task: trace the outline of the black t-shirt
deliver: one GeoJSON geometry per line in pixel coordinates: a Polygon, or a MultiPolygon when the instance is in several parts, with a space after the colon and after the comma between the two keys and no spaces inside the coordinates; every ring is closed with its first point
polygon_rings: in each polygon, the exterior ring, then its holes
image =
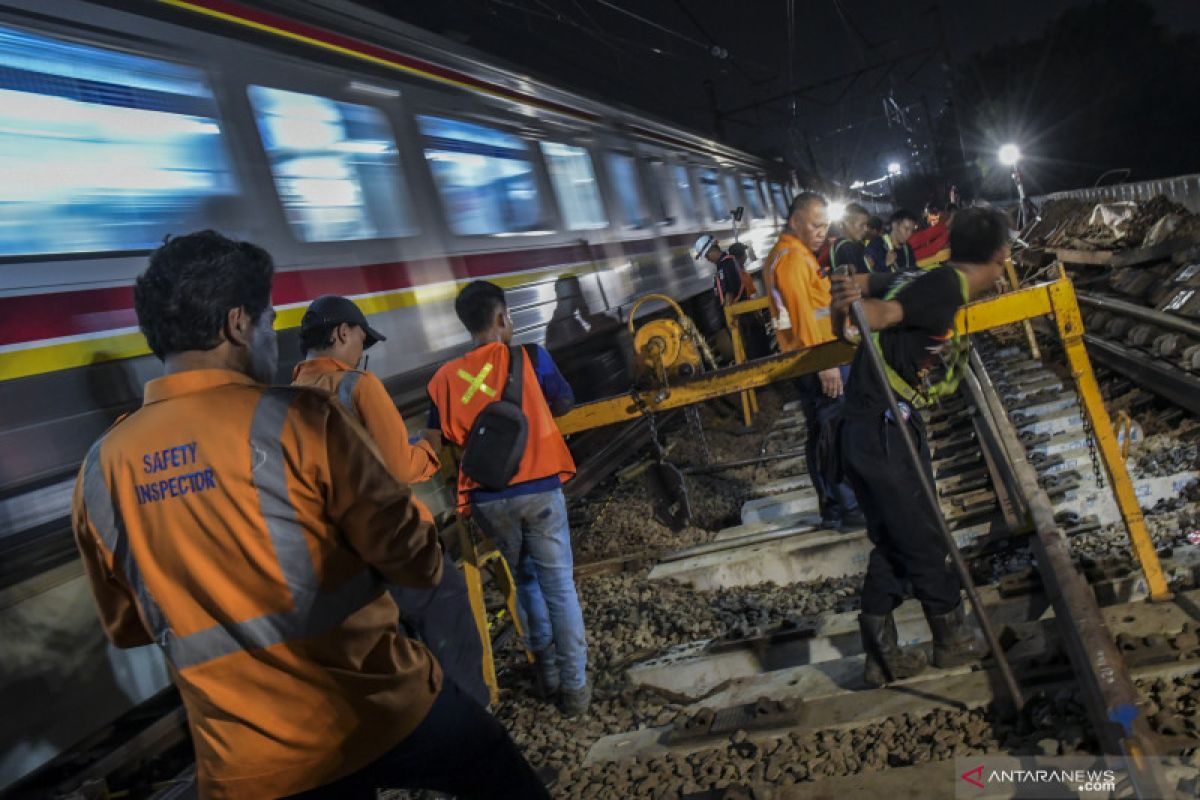
{"type": "MultiPolygon", "coordinates": [[[[898,281],[906,284],[893,299],[903,307],[903,320],[899,325],[880,332],[880,346],[886,362],[911,386],[920,387],[925,374],[940,364],[940,356],[950,338],[957,311],[964,303],[961,279],[956,269],[949,264],[925,272],[894,274],[873,274],[869,280],[869,297],[882,298],[898,281]]],[[[884,389],[866,359],[865,348],[870,344],[864,341],[855,357],[845,394],[845,415],[862,417],[880,414],[889,405],[884,389]]]]}
{"type": "Polygon", "coordinates": [[[737,296],[742,287],[739,267],[735,257],[730,254],[726,253],[720,259],[717,265],[717,272],[715,279],[714,290],[722,304],[730,304],[737,296]]]}
{"type": "Polygon", "coordinates": [[[862,243],[848,238],[844,238],[836,240],[830,250],[830,265],[832,270],[849,263],[851,274],[866,274],[871,271],[867,266],[864,258],[865,248],[862,243]]]}

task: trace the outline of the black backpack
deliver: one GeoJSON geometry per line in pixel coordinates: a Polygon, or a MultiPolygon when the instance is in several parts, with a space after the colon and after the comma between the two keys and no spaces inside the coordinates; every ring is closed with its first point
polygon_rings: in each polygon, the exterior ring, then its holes
{"type": "Polygon", "coordinates": [[[476,418],[467,437],[460,465],[463,474],[487,490],[497,491],[506,488],[518,470],[526,448],[528,433],[528,422],[522,408],[523,367],[526,350],[522,347],[510,347],[510,361],[508,377],[501,397],[487,405],[476,418]]]}

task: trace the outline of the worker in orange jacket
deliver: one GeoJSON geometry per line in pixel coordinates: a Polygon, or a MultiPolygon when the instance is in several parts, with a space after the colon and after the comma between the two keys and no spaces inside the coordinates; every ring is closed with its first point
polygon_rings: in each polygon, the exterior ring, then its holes
{"type": "MultiPolygon", "coordinates": [[[[404,421],[384,386],[374,374],[356,367],[365,360],[364,352],[387,338],[370,326],[360,307],[345,297],[326,295],[312,302],[301,319],[301,344],[305,358],[294,367],[292,384],[322,388],[336,398],[340,405],[366,428],[393,476],[402,483],[411,484],[429,479],[440,466],[433,444],[439,436],[429,432],[410,441],[404,421]]],[[[483,640],[471,608],[465,578],[457,568],[443,569],[441,581],[433,590],[390,585],[389,590],[409,631],[429,647],[447,675],[482,706],[490,705],[490,691],[483,675],[483,640]]],[[[423,504],[413,499],[424,519],[432,521],[432,516],[423,504]]]]}
{"type": "Polygon", "coordinates": [[[545,349],[535,345],[511,349],[514,331],[502,288],[485,281],[475,281],[464,288],[455,301],[455,312],[472,338],[472,349],[438,369],[428,386],[431,404],[428,428],[439,430],[449,442],[464,448],[479,415],[492,402],[503,400],[513,357],[520,359],[521,379],[520,407],[527,423],[527,439],[513,475],[504,486],[483,487],[459,469],[460,502],[494,543],[513,570],[529,649],[534,653],[539,687],[545,699],[557,696],[563,714],[574,717],[586,713],[592,692],[586,676],[587,648],[583,617],[573,577],[573,561],[568,516],[561,484],[575,474],[574,460],[553,418],[570,410],[575,396],[545,349]]]}
{"type": "MultiPolygon", "coordinates": [[[[830,316],[831,294],[829,277],[821,269],[816,256],[827,238],[829,224],[826,199],[812,192],[803,192],[793,198],[786,227],[768,257],[764,271],[779,348],[785,352],[812,347],[834,340],[830,316]]],[[[819,499],[822,528],[849,530],[861,528],[865,521],[860,511],[852,489],[840,475],[832,452],[837,446],[836,427],[840,418],[844,383],[848,374],[848,366],[830,368],[798,379],[796,385],[803,407],[807,429],[806,454],[808,470],[819,499]]]]}
{"type": "Polygon", "coordinates": [[[443,567],[434,527],[420,518],[407,488],[388,473],[360,426],[323,393],[303,388],[267,388],[278,361],[271,296],[272,258],[260,248],[207,231],[170,239],[153,253],[134,290],[136,314],[150,348],[164,362],[165,375],[146,384],[143,406],[115,425],[90,448],[78,477],[73,504],[73,530],[107,635],[119,647],[158,644],[184,704],[195,749],[199,792],[203,798],[374,797],[376,786],[425,788],[466,797],[548,797],[502,726],[447,679],[426,647],[404,636],[383,580],[416,587],[435,586],[443,567]]]}

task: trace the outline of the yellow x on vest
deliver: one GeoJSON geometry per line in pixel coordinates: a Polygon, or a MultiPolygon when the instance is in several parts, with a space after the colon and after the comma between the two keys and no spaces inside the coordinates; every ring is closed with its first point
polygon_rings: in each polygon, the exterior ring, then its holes
{"type": "Polygon", "coordinates": [[[489,362],[483,365],[478,374],[473,376],[464,369],[459,369],[456,375],[468,383],[468,388],[462,396],[461,401],[464,405],[469,403],[478,391],[482,391],[486,396],[495,398],[497,391],[484,382],[492,370],[493,364],[489,362]]]}

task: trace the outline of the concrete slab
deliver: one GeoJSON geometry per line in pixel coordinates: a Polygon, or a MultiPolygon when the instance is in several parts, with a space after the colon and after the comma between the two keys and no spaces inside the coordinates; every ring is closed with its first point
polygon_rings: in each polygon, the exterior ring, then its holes
{"type": "Polygon", "coordinates": [[[1041,434],[1047,433],[1051,435],[1080,430],[1084,422],[1076,407],[1040,417],[1037,421],[1029,423],[1015,424],[1020,433],[1041,434]]]}
{"type": "MultiPolygon", "coordinates": [[[[750,497],[759,498],[779,495],[783,493],[812,487],[812,481],[805,471],[798,474],[789,474],[785,477],[770,481],[751,487],[748,493],[750,497]]],[[[782,464],[797,460],[802,466],[803,458],[782,460],[776,464],[782,464]]]]}
{"type": "Polygon", "coordinates": [[[762,497],[750,500],[744,503],[741,510],[741,519],[743,523],[749,523],[769,521],[783,517],[805,512],[819,511],[819,500],[810,483],[809,488],[799,489],[767,497],[762,497]]]}
{"type": "MultiPolygon", "coordinates": [[[[768,531],[760,534],[762,541],[747,537],[745,545],[714,550],[714,543],[674,553],[651,570],[650,580],[673,579],[702,590],[746,586],[770,581],[781,585],[864,574],[871,546],[865,531],[842,533],[819,530],[802,530],[794,534],[768,531]]],[[[953,531],[960,548],[969,546],[994,533],[994,526],[990,520],[953,531]]],[[[1006,533],[996,532],[996,536],[1007,537],[1006,533]]]]}
{"type": "MultiPolygon", "coordinates": [[[[1073,511],[1082,515],[1096,515],[1102,524],[1117,524],[1123,521],[1111,489],[1107,484],[1104,488],[1097,487],[1091,475],[1090,458],[1085,470],[1080,470],[1085,477],[1079,489],[1065,493],[1061,498],[1055,498],[1054,507],[1056,511],[1073,511]]],[[[1164,476],[1133,480],[1135,494],[1141,507],[1149,508],[1161,501],[1177,498],[1191,481],[1200,479],[1200,471],[1187,471],[1164,476]]]]}
{"type": "Polygon", "coordinates": [[[801,528],[816,529],[820,521],[819,515],[814,513],[802,513],[787,516],[772,520],[745,524],[723,529],[715,535],[713,541],[729,541],[759,534],[792,528],[799,532],[801,528]]]}

